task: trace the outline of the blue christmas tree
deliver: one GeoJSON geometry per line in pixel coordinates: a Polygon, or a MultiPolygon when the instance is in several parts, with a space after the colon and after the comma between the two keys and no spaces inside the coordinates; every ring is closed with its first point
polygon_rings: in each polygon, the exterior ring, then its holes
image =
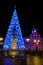
{"type": "Polygon", "coordinates": [[[8,29],[6,37],[4,42],[3,49],[11,49],[11,38],[12,38],[16,37],[17,39],[17,49],[23,48],[21,49],[25,48],[24,41],[23,40],[21,31],[19,22],[16,9],[15,7],[12,18],[11,19],[10,25],[8,29]],[[15,33],[17,34],[14,34],[15,33]]]}

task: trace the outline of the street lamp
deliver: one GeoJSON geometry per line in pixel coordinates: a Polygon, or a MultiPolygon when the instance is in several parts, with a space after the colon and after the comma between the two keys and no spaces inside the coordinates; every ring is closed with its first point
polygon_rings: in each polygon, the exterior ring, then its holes
{"type": "Polygon", "coordinates": [[[0,37],[0,41],[3,41],[3,39],[4,38],[0,37]]]}

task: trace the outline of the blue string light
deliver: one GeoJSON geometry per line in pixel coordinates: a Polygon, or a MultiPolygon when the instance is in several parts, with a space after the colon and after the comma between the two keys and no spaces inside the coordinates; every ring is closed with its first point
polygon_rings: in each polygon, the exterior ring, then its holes
{"type": "Polygon", "coordinates": [[[16,37],[17,39],[17,49],[24,48],[25,48],[24,41],[23,40],[21,31],[19,23],[17,14],[16,9],[17,8],[15,8],[11,21],[9,28],[7,32],[7,34],[4,42],[3,49],[11,49],[11,38],[16,37]],[[14,30],[14,27],[16,31],[16,35],[13,34],[14,30]]]}

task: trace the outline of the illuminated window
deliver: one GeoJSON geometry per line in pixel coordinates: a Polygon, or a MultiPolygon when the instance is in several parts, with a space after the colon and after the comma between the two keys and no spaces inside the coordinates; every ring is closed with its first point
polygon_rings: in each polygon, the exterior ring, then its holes
{"type": "Polygon", "coordinates": [[[40,42],[40,40],[37,41],[40,42]]]}
{"type": "Polygon", "coordinates": [[[30,39],[26,39],[27,42],[31,40],[30,39]]]}
{"type": "Polygon", "coordinates": [[[37,42],[36,44],[38,45],[40,43],[37,42]]]}
{"type": "Polygon", "coordinates": [[[33,31],[36,32],[36,30],[33,31]]]}
{"type": "Polygon", "coordinates": [[[36,40],[33,41],[36,42],[36,40]]]}

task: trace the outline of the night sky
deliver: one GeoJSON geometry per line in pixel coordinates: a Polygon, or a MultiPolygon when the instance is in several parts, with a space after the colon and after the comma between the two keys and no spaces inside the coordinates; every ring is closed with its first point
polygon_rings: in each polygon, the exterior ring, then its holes
{"type": "Polygon", "coordinates": [[[18,1],[20,0],[17,1],[13,0],[3,0],[5,1],[1,0],[0,1],[0,36],[4,36],[4,38],[7,32],[8,27],[11,20],[12,15],[14,10],[14,6],[16,5],[18,15],[21,28],[23,36],[29,36],[29,34],[30,34],[33,27],[36,27],[39,34],[43,37],[43,2],[39,1],[35,0],[37,1],[28,0],[30,1],[25,0],[21,1],[23,0],[18,1]]]}

